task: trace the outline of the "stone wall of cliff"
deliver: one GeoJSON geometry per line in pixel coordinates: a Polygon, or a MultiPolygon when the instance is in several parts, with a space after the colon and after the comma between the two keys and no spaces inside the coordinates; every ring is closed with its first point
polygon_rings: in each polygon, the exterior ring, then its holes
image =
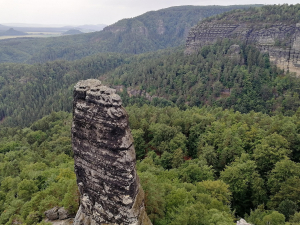
{"type": "Polygon", "coordinates": [[[128,124],[128,117],[120,98],[115,92],[115,90],[101,85],[101,81],[92,79],[94,80],[89,80],[81,81],[75,86],[74,95],[73,111],[72,140],[75,164],[75,170],[77,177],[77,181],[80,193],[80,206],[73,224],[78,225],[101,224],[147,225],[151,223],[145,211],[144,200],[144,193],[140,185],[135,166],[136,162],[133,140],[128,124]]]}
{"type": "Polygon", "coordinates": [[[300,77],[300,23],[294,24],[295,25],[278,24],[254,25],[250,23],[219,23],[214,20],[210,22],[200,23],[190,30],[186,43],[186,48],[185,53],[190,54],[205,45],[216,43],[217,40],[225,38],[234,39],[239,39],[249,43],[255,44],[261,51],[269,53],[270,61],[286,71],[294,72],[300,77]]]}

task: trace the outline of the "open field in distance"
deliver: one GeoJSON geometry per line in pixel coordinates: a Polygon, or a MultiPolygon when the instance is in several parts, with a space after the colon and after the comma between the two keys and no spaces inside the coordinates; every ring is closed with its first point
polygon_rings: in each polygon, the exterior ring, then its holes
{"type": "Polygon", "coordinates": [[[6,39],[17,38],[28,37],[26,38],[30,37],[34,38],[41,37],[54,37],[61,36],[61,33],[57,32],[28,32],[27,35],[10,36],[0,36],[0,40],[6,39]]]}

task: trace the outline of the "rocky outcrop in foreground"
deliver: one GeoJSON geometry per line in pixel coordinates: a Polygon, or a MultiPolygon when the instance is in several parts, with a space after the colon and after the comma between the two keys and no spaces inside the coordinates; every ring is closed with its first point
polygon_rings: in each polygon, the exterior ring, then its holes
{"type": "Polygon", "coordinates": [[[115,92],[115,90],[102,85],[99,80],[90,79],[90,80],[81,81],[76,84],[74,92],[72,133],[72,140],[75,164],[75,169],[80,195],[80,206],[73,224],[77,225],[102,224],[145,225],[152,224],[145,211],[144,202],[144,193],[140,185],[135,166],[136,162],[133,140],[128,124],[128,116],[125,110],[122,106],[122,102],[119,96],[115,92]]]}
{"type": "Polygon", "coordinates": [[[46,211],[45,214],[46,218],[49,220],[64,220],[69,218],[71,216],[67,213],[69,212],[63,207],[55,207],[51,209],[46,211]]]}
{"type": "Polygon", "coordinates": [[[189,33],[186,43],[186,48],[185,53],[190,54],[205,45],[212,44],[218,40],[226,38],[233,39],[239,39],[249,43],[255,44],[259,48],[261,52],[269,53],[270,57],[270,61],[286,71],[294,72],[300,77],[300,23],[289,25],[283,24],[263,25],[255,27],[254,24],[233,22],[226,24],[222,23],[218,23],[218,21],[213,21],[211,22],[203,22],[192,28],[189,33]],[[281,47],[281,43],[285,43],[285,45],[281,47]]]}

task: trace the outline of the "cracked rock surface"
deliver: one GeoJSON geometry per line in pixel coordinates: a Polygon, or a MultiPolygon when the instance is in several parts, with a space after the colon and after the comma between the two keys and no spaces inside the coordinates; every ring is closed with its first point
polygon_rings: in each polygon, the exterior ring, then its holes
{"type": "Polygon", "coordinates": [[[80,194],[80,207],[74,221],[74,225],[118,224],[129,225],[148,225],[152,224],[146,213],[144,205],[144,193],[140,185],[135,166],[136,162],[133,140],[128,123],[128,116],[125,110],[122,106],[121,98],[117,95],[115,90],[102,85],[100,80],[90,79],[77,82],[74,91],[72,137],[75,165],[75,171],[80,194]]]}

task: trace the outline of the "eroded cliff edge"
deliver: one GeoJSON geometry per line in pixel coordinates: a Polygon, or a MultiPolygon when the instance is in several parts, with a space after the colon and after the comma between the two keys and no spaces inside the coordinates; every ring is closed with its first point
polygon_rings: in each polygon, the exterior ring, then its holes
{"type": "Polygon", "coordinates": [[[186,48],[185,53],[190,54],[205,45],[213,44],[217,41],[225,38],[232,39],[237,39],[256,45],[260,50],[262,52],[268,53],[270,57],[270,61],[277,65],[278,67],[287,71],[294,72],[300,77],[300,23],[292,24],[287,24],[281,23],[273,24],[261,22],[256,24],[243,22],[239,22],[238,20],[232,20],[228,19],[229,20],[220,22],[217,20],[213,20],[209,22],[201,22],[190,30],[186,43],[186,48]]]}
{"type": "Polygon", "coordinates": [[[136,162],[133,140],[128,123],[128,116],[125,110],[122,106],[122,102],[119,96],[115,92],[115,90],[101,85],[100,80],[91,79],[77,82],[74,91],[72,137],[75,165],[75,171],[80,194],[80,206],[73,224],[75,225],[118,224],[130,225],[150,225],[151,223],[145,211],[144,200],[144,193],[140,185],[135,166],[136,162]]]}

